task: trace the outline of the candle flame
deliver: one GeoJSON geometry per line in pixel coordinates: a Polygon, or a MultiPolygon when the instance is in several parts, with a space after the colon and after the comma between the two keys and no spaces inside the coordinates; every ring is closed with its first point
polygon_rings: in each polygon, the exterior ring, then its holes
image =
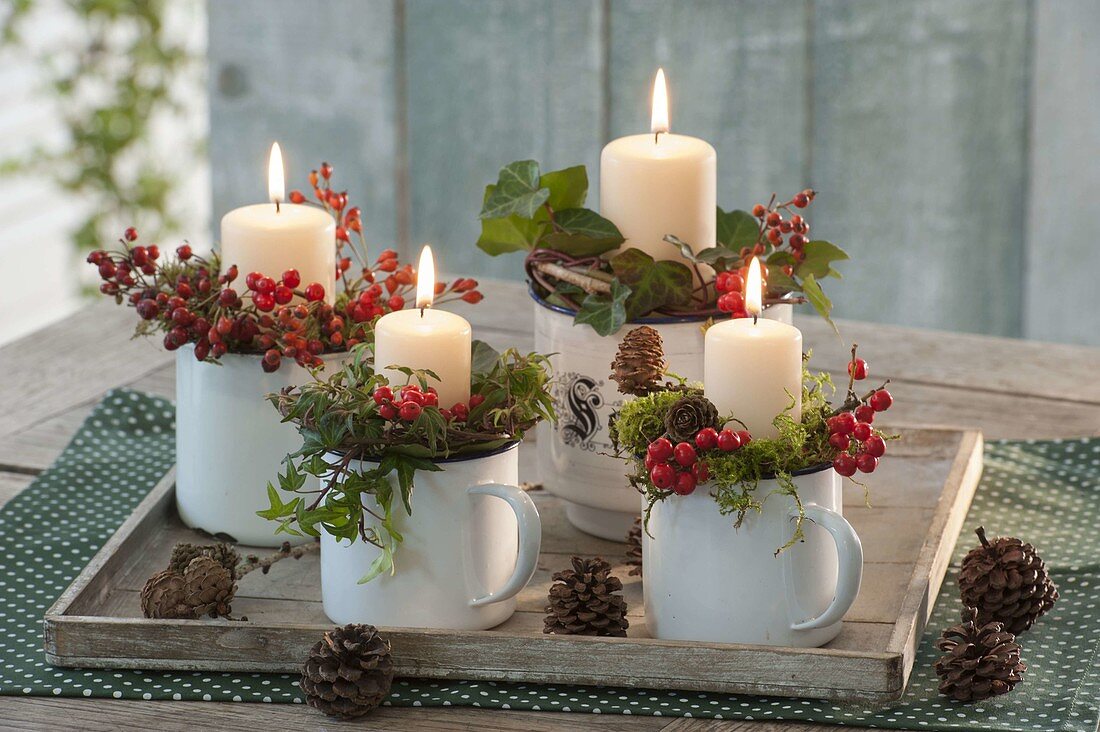
{"type": "Polygon", "coordinates": [[[269,198],[273,203],[280,204],[285,198],[285,182],[283,161],[281,150],[279,145],[276,141],[272,146],[269,158],[268,175],[268,186],[269,198]]]}
{"type": "Polygon", "coordinates": [[[435,281],[435,271],[433,255],[429,245],[425,245],[422,250],[418,265],[416,295],[416,307],[421,309],[431,307],[434,299],[435,281]]]}
{"type": "Polygon", "coordinates": [[[745,287],[745,308],[747,313],[755,317],[761,313],[763,293],[761,270],[761,266],[757,257],[753,257],[749,265],[745,287]]]}
{"type": "Polygon", "coordinates": [[[663,68],[659,68],[656,75],[653,88],[651,123],[651,130],[655,135],[661,133],[668,133],[670,128],[669,121],[669,109],[667,87],[663,68]]]}

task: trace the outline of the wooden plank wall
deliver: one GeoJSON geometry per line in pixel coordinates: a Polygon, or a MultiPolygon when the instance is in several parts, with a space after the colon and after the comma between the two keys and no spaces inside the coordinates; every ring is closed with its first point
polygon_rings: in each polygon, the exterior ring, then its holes
{"type": "Polygon", "coordinates": [[[1100,59],[1100,4],[1089,0],[704,0],[670,3],[660,0],[345,0],[315,4],[276,0],[246,0],[209,6],[214,214],[263,196],[263,164],[270,139],[283,141],[295,182],[320,158],[337,161],[342,182],[362,201],[372,241],[411,250],[430,240],[447,270],[519,279],[518,255],[491,260],[474,249],[481,190],[504,162],[532,156],[551,168],[581,162],[589,165],[595,202],[599,148],[609,138],[647,129],[649,85],[656,65],[665,65],[671,87],[673,129],[709,139],[719,152],[719,199],[723,206],[748,207],[757,200],[812,184],[822,191],[812,219],[815,233],[843,244],[857,257],[833,292],[839,316],[909,325],[1100,345],[1100,322],[1088,297],[1100,268],[1091,222],[1099,216],[1100,90],[1093,77],[1100,59]]]}

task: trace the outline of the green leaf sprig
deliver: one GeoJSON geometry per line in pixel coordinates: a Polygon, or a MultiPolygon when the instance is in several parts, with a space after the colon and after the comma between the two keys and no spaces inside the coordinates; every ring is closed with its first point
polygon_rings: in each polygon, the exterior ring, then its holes
{"type": "Polygon", "coordinates": [[[340,371],[268,397],[286,421],[297,424],[303,446],[287,457],[276,484],[267,484],[269,507],[256,513],[278,524],[275,532],[318,537],[322,531],[338,539],[361,540],[380,548],[379,555],[361,582],[395,570],[394,555],[403,538],[395,525],[395,510],[412,514],[416,471],[439,471],[435,459],[489,452],[519,440],[538,422],[556,416],[549,392],[550,366],[546,357],[535,353],[523,355],[513,349],[498,354],[485,344],[476,341],[473,349],[472,404],[465,420],[451,419],[438,406],[424,406],[417,417],[410,421],[383,418],[373,394],[381,386],[397,387],[415,383],[425,390],[433,372],[400,367],[405,383],[392,385],[384,375],[374,373],[370,343],[358,345],[340,371]],[[395,496],[400,496],[401,506],[395,508],[395,496]]]}

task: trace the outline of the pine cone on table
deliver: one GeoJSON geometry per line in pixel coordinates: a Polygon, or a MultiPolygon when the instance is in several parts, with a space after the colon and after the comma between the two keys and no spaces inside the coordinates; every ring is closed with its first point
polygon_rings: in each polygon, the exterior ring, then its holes
{"type": "Polygon", "coordinates": [[[642,562],[642,517],[637,517],[627,535],[626,540],[627,547],[626,552],[626,564],[631,566],[628,575],[633,576],[642,575],[643,571],[642,562]]]}
{"type": "Polygon", "coordinates": [[[193,616],[197,618],[207,615],[214,617],[229,615],[237,587],[232,572],[210,556],[203,555],[195,558],[190,561],[183,575],[186,594],[185,603],[192,608],[193,616]]]}
{"type": "Polygon", "coordinates": [[[639,326],[626,334],[619,346],[616,357],[611,364],[612,373],[609,378],[617,383],[619,393],[642,396],[660,388],[662,378],[666,369],[661,336],[654,328],[647,326],[639,326]]]}
{"type": "Polygon", "coordinates": [[[1009,692],[1021,681],[1027,666],[1020,661],[1020,646],[1011,632],[1005,631],[1000,622],[981,623],[977,621],[978,614],[976,608],[966,607],[962,614],[963,622],[944,631],[936,646],[947,654],[936,661],[933,666],[940,678],[939,693],[959,701],[976,701],[1009,692]]]}
{"type": "Polygon", "coordinates": [[[1029,629],[1037,619],[1053,607],[1059,596],[1057,588],[1047,572],[1045,564],[1032,545],[1013,537],[999,537],[990,542],[986,537],[984,527],[975,530],[982,544],[968,553],[962,562],[959,583],[963,604],[977,609],[980,624],[995,621],[1003,622],[1007,631],[1018,634],[1029,629]]]}
{"type": "Polygon", "coordinates": [[[699,431],[707,427],[716,428],[720,427],[718,409],[711,401],[704,396],[696,393],[687,395],[681,398],[670,407],[665,417],[665,427],[670,439],[676,442],[692,442],[699,431]]]}
{"type": "Polygon", "coordinates": [[[353,718],[365,714],[380,705],[389,694],[394,674],[390,645],[378,632],[374,626],[363,624],[348,624],[325,633],[322,639],[312,647],[303,669],[299,684],[306,696],[307,704],[331,716],[353,718]]]}
{"type": "Polygon", "coordinates": [[[183,574],[191,560],[199,556],[209,556],[231,572],[236,579],[236,569],[241,559],[239,554],[230,544],[220,543],[213,545],[200,545],[182,542],[175,545],[169,562],[168,569],[177,573],[183,574]]]}
{"type": "Polygon", "coordinates": [[[154,575],[146,582],[141,592],[140,598],[143,615],[147,618],[193,618],[193,610],[186,602],[186,593],[184,580],[181,575],[166,569],[154,575]]]}
{"type": "Polygon", "coordinates": [[[573,568],[560,571],[554,574],[548,597],[549,601],[543,633],[625,637],[629,623],[626,617],[627,605],[621,593],[623,586],[620,579],[610,574],[611,565],[601,558],[586,559],[574,556],[571,561],[573,568]]]}

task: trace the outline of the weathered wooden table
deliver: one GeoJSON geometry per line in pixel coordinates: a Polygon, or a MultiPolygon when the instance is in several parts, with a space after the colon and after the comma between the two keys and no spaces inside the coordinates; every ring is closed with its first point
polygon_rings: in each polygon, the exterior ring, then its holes
{"type": "MultiPolygon", "coordinates": [[[[1100,436],[1100,349],[933,332],[854,322],[839,323],[845,339],[859,342],[876,378],[890,378],[897,405],[890,412],[893,423],[966,426],[982,428],[987,439],[1100,436]]],[[[154,340],[129,340],[135,320],[132,312],[99,302],[67,320],[0,349],[0,504],[17,494],[59,454],[84,417],[107,389],[123,386],[173,396],[173,358],[154,340]]],[[[257,730],[343,728],[399,730],[468,729],[529,730],[710,730],[760,732],[823,729],[817,725],[631,717],[450,708],[434,709],[381,709],[357,723],[335,723],[302,706],[204,702],[132,701],[0,697],[0,727],[7,729],[52,730],[257,730]]],[[[504,283],[485,286],[486,302],[463,313],[473,322],[476,336],[498,347],[532,348],[532,306],[521,285],[504,283]]],[[[842,376],[848,359],[848,347],[817,319],[805,318],[798,323],[815,355],[814,364],[842,376]]]]}

